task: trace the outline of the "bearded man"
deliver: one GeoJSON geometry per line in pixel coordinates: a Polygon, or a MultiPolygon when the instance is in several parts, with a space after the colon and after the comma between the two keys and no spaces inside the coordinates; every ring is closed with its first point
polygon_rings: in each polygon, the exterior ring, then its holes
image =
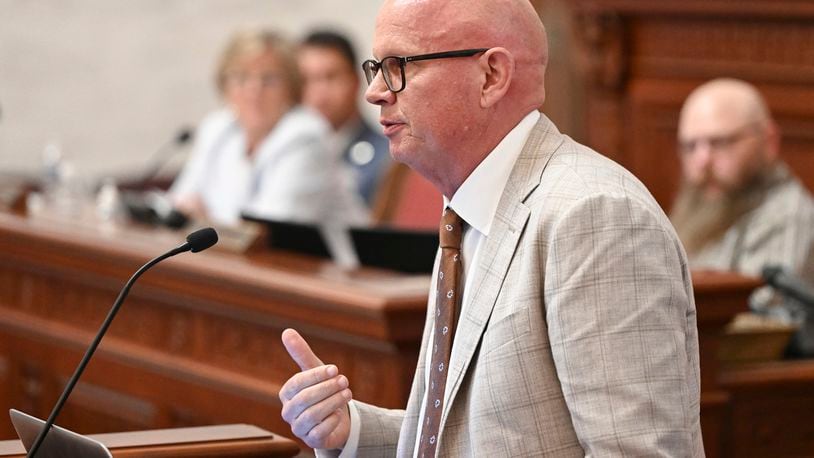
{"type": "MultiPolygon", "coordinates": [[[[780,134],[763,98],[755,87],[743,81],[732,79],[717,79],[704,84],[691,93],[681,111],[678,135],[678,146],[684,181],[671,214],[671,219],[687,251],[691,266],[696,269],[728,270],[758,276],[765,265],[777,265],[814,285],[814,199],[779,157],[780,134]]],[[[788,305],[778,308],[770,306],[780,303],[780,297],[762,288],[751,297],[752,308],[762,311],[770,311],[792,321],[802,321],[801,310],[792,310],[788,305]]],[[[804,345],[814,351],[814,341],[804,345]]]]}

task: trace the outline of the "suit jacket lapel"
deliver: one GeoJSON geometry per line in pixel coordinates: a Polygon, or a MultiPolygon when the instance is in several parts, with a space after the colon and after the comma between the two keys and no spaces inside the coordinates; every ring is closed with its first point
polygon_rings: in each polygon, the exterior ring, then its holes
{"type": "Polygon", "coordinates": [[[514,167],[502,196],[488,237],[483,240],[478,264],[473,270],[471,283],[470,303],[465,305],[460,316],[450,360],[450,369],[448,383],[448,394],[441,425],[445,423],[455,397],[490,317],[510,264],[529,216],[529,209],[523,203],[528,195],[539,185],[542,173],[551,155],[562,142],[563,138],[552,123],[543,114],[532,130],[514,167]]]}
{"type": "Polygon", "coordinates": [[[420,420],[419,416],[424,400],[424,395],[426,388],[426,353],[433,327],[433,313],[436,296],[435,292],[440,261],[440,247],[434,262],[424,328],[416,369],[399,437],[399,442],[397,446],[397,456],[401,458],[413,457],[416,439],[420,428],[418,424],[420,420]]]}

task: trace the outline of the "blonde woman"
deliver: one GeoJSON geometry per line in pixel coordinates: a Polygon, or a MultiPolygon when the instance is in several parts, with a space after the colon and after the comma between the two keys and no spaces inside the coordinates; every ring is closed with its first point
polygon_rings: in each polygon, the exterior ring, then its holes
{"type": "Polygon", "coordinates": [[[300,80],[291,46],[277,34],[264,30],[250,30],[236,33],[223,51],[216,73],[216,85],[225,103],[224,107],[206,117],[197,130],[196,143],[191,157],[170,190],[171,198],[178,209],[192,216],[207,219],[219,224],[230,225],[238,223],[242,213],[273,219],[305,222],[359,225],[367,223],[366,207],[355,192],[351,173],[325,143],[331,128],[320,115],[300,106],[300,80]]]}

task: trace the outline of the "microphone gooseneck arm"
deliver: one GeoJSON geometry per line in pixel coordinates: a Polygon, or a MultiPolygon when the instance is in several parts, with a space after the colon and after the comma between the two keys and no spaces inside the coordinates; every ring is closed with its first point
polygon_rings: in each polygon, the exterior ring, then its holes
{"type": "Polygon", "coordinates": [[[162,169],[167,165],[169,159],[173,158],[178,151],[180,147],[188,143],[194,137],[194,132],[191,128],[184,127],[171,139],[159,147],[148,160],[146,165],[142,171],[138,173],[135,181],[140,187],[144,186],[157,176],[162,169]]]}
{"type": "Polygon", "coordinates": [[[119,310],[131,287],[142,274],[153,266],[163,260],[192,249],[190,243],[186,243],[151,260],[134,273],[122,289],[107,316],[74,373],[67,383],[63,392],[50,414],[43,428],[40,432],[27,455],[28,458],[33,458],[40,447],[64,405],[112,322],[119,310]]]}

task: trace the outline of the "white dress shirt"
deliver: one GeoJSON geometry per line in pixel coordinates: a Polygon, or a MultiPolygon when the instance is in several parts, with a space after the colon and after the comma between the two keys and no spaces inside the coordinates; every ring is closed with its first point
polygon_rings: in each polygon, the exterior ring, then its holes
{"type": "Polygon", "coordinates": [[[285,114],[257,147],[257,151],[251,157],[247,155],[246,138],[233,113],[228,110],[220,110],[208,116],[198,127],[196,144],[190,158],[170,190],[171,197],[176,201],[196,195],[203,201],[210,219],[219,224],[233,225],[239,222],[242,212],[263,218],[317,223],[367,224],[367,209],[355,191],[352,173],[337,155],[325,145],[330,129],[326,121],[316,113],[301,107],[294,107],[285,114]]]}
{"type": "MultiPolygon", "coordinates": [[[[532,129],[539,119],[540,113],[535,110],[526,115],[483,160],[458,189],[452,199],[444,198],[444,207],[451,207],[465,222],[462,246],[462,264],[461,281],[464,286],[460,307],[462,315],[469,302],[469,293],[472,289],[467,273],[479,260],[479,252],[483,241],[488,237],[499,202],[514,165],[532,129]]],[[[351,428],[348,440],[339,458],[356,456],[360,429],[358,412],[352,400],[349,404],[351,428]]],[[[317,450],[317,457],[333,456],[335,451],[317,450]]],[[[446,385],[444,407],[449,405],[449,385],[446,385]]],[[[414,451],[418,452],[421,433],[419,430],[414,451]]],[[[423,418],[426,403],[422,402],[421,412],[419,418],[423,418]]],[[[430,365],[431,355],[429,352],[426,356],[427,365],[430,365]]],[[[430,291],[435,291],[435,279],[433,279],[430,291]]],[[[428,342],[428,348],[432,348],[432,342],[428,342]]],[[[422,398],[426,400],[426,390],[422,398]]]]}

